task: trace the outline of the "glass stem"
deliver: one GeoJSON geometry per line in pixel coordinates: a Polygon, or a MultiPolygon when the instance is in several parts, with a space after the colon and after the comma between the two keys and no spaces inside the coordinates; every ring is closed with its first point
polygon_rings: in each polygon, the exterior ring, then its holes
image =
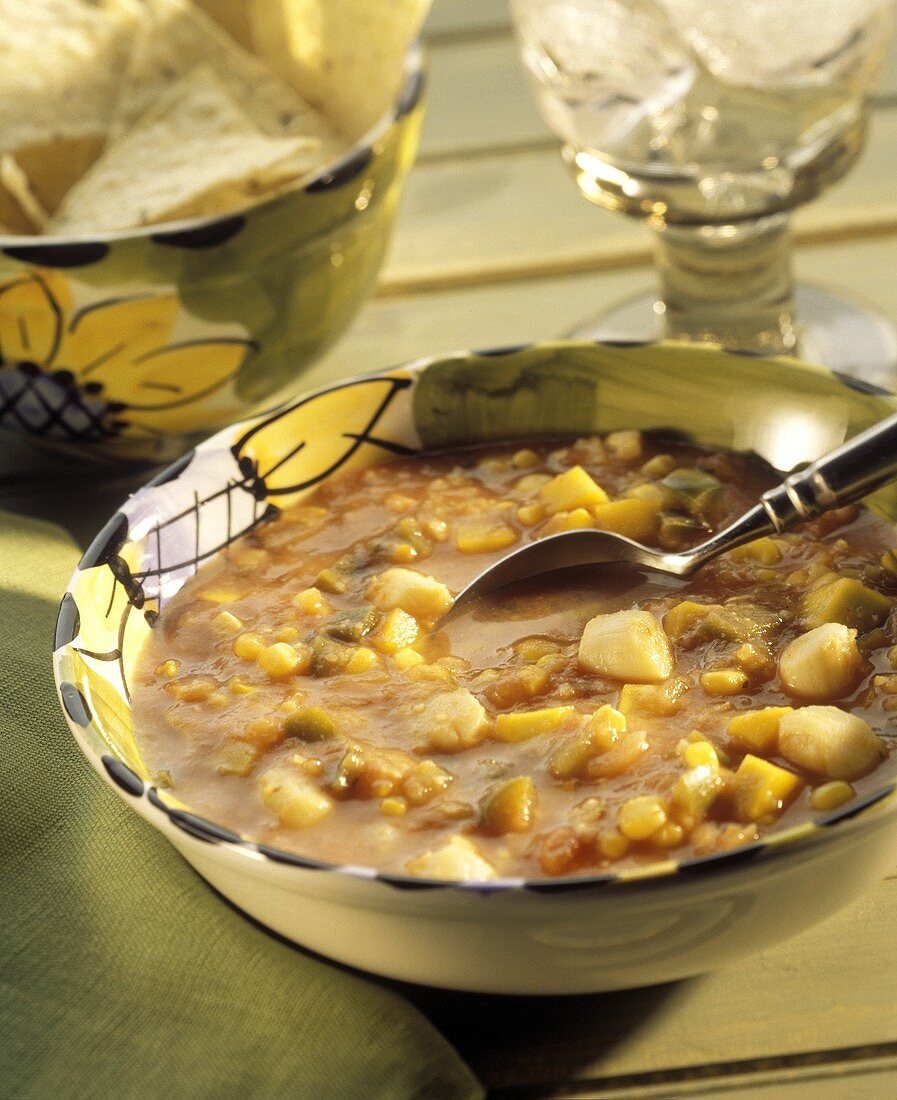
{"type": "Polygon", "coordinates": [[[798,339],[793,318],[793,282],[787,214],[779,214],[733,225],[685,227],[670,226],[656,232],[657,259],[661,283],[661,304],[665,333],[668,338],[716,342],[729,347],[774,354],[795,354],[798,339]]]}

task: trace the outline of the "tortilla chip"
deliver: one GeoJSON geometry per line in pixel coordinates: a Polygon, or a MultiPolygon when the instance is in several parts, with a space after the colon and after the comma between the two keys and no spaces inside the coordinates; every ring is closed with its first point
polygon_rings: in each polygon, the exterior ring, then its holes
{"type": "Polygon", "coordinates": [[[302,135],[316,138],[335,155],[339,147],[324,120],[287,84],[260,60],[239,47],[215,22],[186,0],[145,0],[149,19],[139,32],[128,64],[124,90],[117,105],[109,140],[114,140],[129,130],[166,90],[202,64],[212,68],[229,94],[262,131],[271,135],[302,135]]]}
{"type": "Polygon", "coordinates": [[[90,136],[66,138],[18,148],[15,152],[15,159],[27,177],[32,191],[42,207],[49,214],[55,212],[64,196],[78,179],[82,177],[98,157],[106,140],[102,136],[90,136]]]}
{"type": "Polygon", "coordinates": [[[139,0],[5,0],[0,5],[0,151],[14,152],[17,148],[50,142],[58,138],[76,138],[105,135],[109,125],[136,29],[144,16],[139,0]]]}
{"type": "Polygon", "coordinates": [[[248,0],[256,51],[269,60],[279,74],[313,105],[344,138],[355,142],[383,116],[397,96],[403,77],[404,59],[423,22],[431,0],[384,0],[378,3],[367,0],[248,0]]]}
{"type": "Polygon", "coordinates": [[[208,66],[202,66],[167,90],[155,106],[102,154],[84,178],[71,189],[47,227],[50,233],[106,232],[183,218],[235,211],[286,185],[293,184],[314,167],[320,156],[320,142],[308,137],[266,135],[243,113],[208,66]]]}
{"type": "Polygon", "coordinates": [[[15,233],[32,235],[40,232],[47,223],[47,213],[33,193],[28,179],[15,159],[9,154],[1,154],[0,159],[0,222],[15,233]]]}
{"type": "Polygon", "coordinates": [[[250,20],[245,0],[194,0],[213,19],[237,42],[245,49],[251,52],[254,48],[250,20]]]}

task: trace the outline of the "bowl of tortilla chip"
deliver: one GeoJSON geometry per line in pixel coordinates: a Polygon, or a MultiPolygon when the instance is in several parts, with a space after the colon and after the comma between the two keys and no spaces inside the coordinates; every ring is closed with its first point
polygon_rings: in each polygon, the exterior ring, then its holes
{"type": "Polygon", "coordinates": [[[420,126],[421,60],[416,37],[430,0],[4,0],[0,20],[0,424],[80,454],[154,462],[167,460],[219,427],[287,396],[301,385],[302,372],[345,330],[374,284],[389,239],[403,181],[414,159],[420,126]]]}

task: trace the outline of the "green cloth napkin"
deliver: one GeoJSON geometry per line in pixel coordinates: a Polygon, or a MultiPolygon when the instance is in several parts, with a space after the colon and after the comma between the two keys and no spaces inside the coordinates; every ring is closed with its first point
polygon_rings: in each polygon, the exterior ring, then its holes
{"type": "Polygon", "coordinates": [[[475,1098],[483,1090],[459,1056],[419,1012],[392,990],[311,956],[262,931],[219,898],[162,837],[119,800],[90,769],[64,723],[53,690],[50,657],[55,611],[79,552],[60,528],[0,511],[0,1096],[30,1098],[258,1098],[475,1098]]]}

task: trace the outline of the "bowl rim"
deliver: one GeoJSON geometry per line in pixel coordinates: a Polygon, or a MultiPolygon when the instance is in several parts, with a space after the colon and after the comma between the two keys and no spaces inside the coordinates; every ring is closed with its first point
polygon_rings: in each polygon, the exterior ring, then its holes
{"type": "MultiPolygon", "coordinates": [[[[81,750],[96,772],[127,801],[139,799],[141,816],[163,832],[167,824],[198,840],[222,846],[236,855],[308,871],[331,872],[355,881],[375,881],[404,892],[450,890],[487,896],[508,893],[546,895],[589,892],[614,887],[614,892],[656,886],[672,881],[683,883],[729,873],[776,856],[799,853],[867,823],[870,811],[897,810],[897,778],[840,807],[725,851],[678,860],[671,858],[602,873],[535,878],[519,876],[472,882],[428,878],[378,870],[370,865],[342,864],[303,855],[250,839],[229,828],[180,807],[167,804],[155,786],[148,784],[117,756],[97,752],[86,741],[64,698],[67,685],[60,662],[70,642],[58,642],[65,633],[66,600],[83,562],[93,562],[109,542],[109,529],[122,514],[118,510],[103,526],[84,551],[64,593],[55,622],[53,652],[54,680],[62,712],[81,750]]],[[[310,399],[365,379],[421,372],[433,364],[471,356],[498,357],[534,348],[549,350],[604,347],[685,347],[698,354],[758,357],[799,373],[827,376],[846,388],[890,401],[897,411],[897,395],[881,387],[811,363],[723,347],[717,344],[661,340],[576,340],[556,339],[476,350],[461,350],[416,358],[394,366],[354,374],[295,396],[277,406],[224,427],[169,464],[132,494],[132,498],[180,475],[196,452],[214,452],[229,448],[235,432],[256,425],[274,412],[282,413],[310,399]]]]}
{"type": "Polygon", "coordinates": [[[299,193],[324,189],[346,169],[360,159],[377,155],[376,146],[398,122],[417,107],[425,86],[424,53],[421,38],[413,41],[405,55],[402,79],[397,95],[387,109],[373,125],[334,160],[320,167],[297,187],[287,189],[262,200],[233,208],[223,213],[185,218],[108,232],[69,234],[0,234],[0,251],[26,249],[33,253],[28,262],[38,262],[40,250],[145,239],[158,235],[167,236],[204,230],[268,207],[299,193]]]}

